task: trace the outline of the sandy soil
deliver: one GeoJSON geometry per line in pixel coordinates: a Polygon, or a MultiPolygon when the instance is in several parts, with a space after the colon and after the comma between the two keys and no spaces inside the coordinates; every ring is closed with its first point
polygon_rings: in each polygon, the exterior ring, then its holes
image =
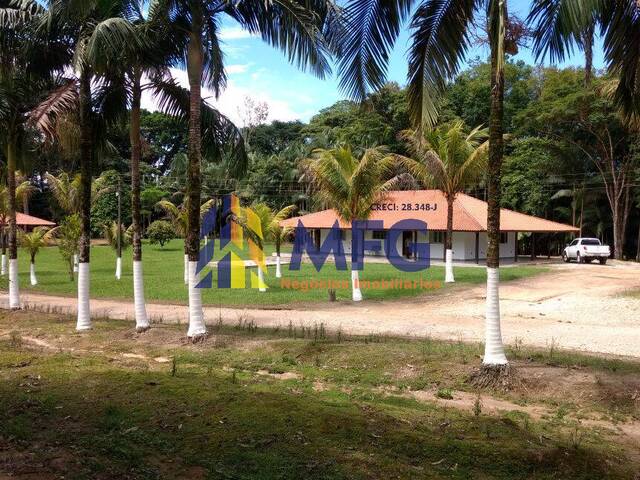
{"type": "MultiPolygon", "coordinates": [[[[506,343],[513,343],[517,340],[531,346],[564,348],[590,352],[640,357],[640,298],[623,295],[627,290],[640,290],[640,264],[612,262],[606,266],[569,264],[553,265],[550,273],[519,281],[505,283],[501,288],[502,331],[506,343]]],[[[323,323],[327,329],[356,334],[379,333],[470,341],[482,341],[485,296],[484,285],[472,287],[459,286],[440,294],[404,300],[377,302],[321,304],[289,310],[275,309],[204,308],[207,322],[213,324],[220,320],[235,325],[240,319],[252,321],[261,326],[313,325],[323,323]]],[[[22,293],[26,307],[58,313],[75,314],[75,299],[28,293],[22,293]]],[[[133,319],[133,303],[108,300],[92,300],[92,311],[96,317],[133,319]]],[[[187,310],[186,306],[148,304],[148,312],[153,321],[168,323],[187,323],[187,310]]],[[[2,298],[0,306],[5,306],[6,298],[2,298]]]]}

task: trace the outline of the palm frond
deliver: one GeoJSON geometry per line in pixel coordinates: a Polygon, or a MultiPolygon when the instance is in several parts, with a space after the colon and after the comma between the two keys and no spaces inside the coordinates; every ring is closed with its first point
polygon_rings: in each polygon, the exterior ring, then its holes
{"type": "Polygon", "coordinates": [[[551,62],[562,62],[572,54],[576,45],[580,45],[582,41],[581,34],[589,23],[593,23],[594,18],[585,7],[585,2],[572,0],[534,0],[528,17],[527,22],[533,26],[533,52],[537,59],[548,57],[551,62]]]}
{"type": "Polygon", "coordinates": [[[329,60],[328,46],[323,34],[326,20],[333,17],[329,15],[334,7],[331,0],[270,0],[256,2],[242,1],[233,3],[227,8],[227,12],[247,30],[253,34],[260,35],[263,40],[272,46],[283,51],[290,62],[295,64],[302,69],[309,69],[317,76],[322,78],[331,71],[329,60]]]}
{"type": "Polygon", "coordinates": [[[444,89],[447,83],[459,70],[460,64],[469,46],[469,26],[479,2],[478,0],[430,0],[422,3],[414,15],[410,26],[412,31],[412,44],[409,51],[409,66],[408,95],[412,122],[418,128],[424,126],[433,127],[437,119],[437,99],[444,89]]]}
{"type": "Polygon", "coordinates": [[[611,2],[592,0],[584,0],[589,5],[595,5],[599,12],[603,33],[603,45],[604,53],[610,72],[619,77],[618,87],[614,97],[617,103],[622,107],[624,114],[628,117],[640,115],[640,52],[635,48],[630,48],[631,45],[637,45],[640,40],[640,11],[636,2],[630,0],[611,2]]]}
{"type": "Polygon", "coordinates": [[[60,173],[57,177],[47,172],[45,175],[46,182],[61,209],[70,214],[72,214],[79,211],[80,193],[79,195],[80,185],[80,176],[77,175],[72,178],[68,173],[64,172],[60,173]]]}
{"type": "Polygon", "coordinates": [[[349,96],[360,101],[364,100],[368,92],[381,88],[386,80],[389,57],[391,51],[399,34],[401,26],[408,16],[413,5],[414,0],[350,0],[345,4],[341,21],[345,24],[335,23],[340,29],[337,35],[337,40],[342,47],[338,64],[339,79],[339,86],[349,96]]]}
{"type": "Polygon", "coordinates": [[[77,109],[78,101],[78,85],[76,80],[72,79],[68,79],[65,83],[50,93],[48,97],[34,108],[28,115],[28,121],[51,141],[56,138],[56,120],[62,114],[72,112],[77,109]]]}

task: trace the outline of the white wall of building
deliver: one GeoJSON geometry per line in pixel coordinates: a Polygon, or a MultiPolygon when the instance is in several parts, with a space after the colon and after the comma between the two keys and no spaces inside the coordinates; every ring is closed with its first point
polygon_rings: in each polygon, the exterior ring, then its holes
{"type": "MultiPolygon", "coordinates": [[[[469,260],[475,260],[476,256],[475,251],[475,232],[453,232],[453,258],[460,261],[469,260]]],[[[501,243],[500,248],[500,258],[513,258],[515,253],[515,232],[510,232],[503,235],[506,236],[506,243],[501,243]]],[[[444,245],[441,243],[430,243],[430,258],[436,260],[444,260],[444,245]]],[[[342,248],[346,256],[351,255],[351,244],[352,238],[351,229],[343,230],[342,248]]],[[[487,241],[487,236],[486,232],[479,233],[479,259],[486,259],[487,241]]],[[[418,243],[428,243],[428,236],[423,232],[418,232],[418,243]]],[[[400,234],[396,242],[396,251],[402,255],[402,235],[400,234]]],[[[324,243],[330,231],[329,229],[321,229],[321,243],[324,243]]],[[[365,231],[365,240],[372,240],[374,235],[372,231],[365,231]]],[[[385,240],[380,240],[382,248],[378,255],[385,255],[385,240]]],[[[365,251],[368,256],[374,252],[365,251]]]]}

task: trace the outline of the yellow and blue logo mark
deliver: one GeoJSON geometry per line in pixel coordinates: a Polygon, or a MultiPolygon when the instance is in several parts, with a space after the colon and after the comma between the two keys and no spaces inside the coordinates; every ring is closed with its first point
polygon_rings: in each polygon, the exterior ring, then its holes
{"type": "MultiPolygon", "coordinates": [[[[217,288],[247,289],[246,270],[250,268],[250,288],[267,288],[265,282],[257,272],[258,268],[267,275],[266,260],[262,244],[264,237],[259,216],[252,209],[241,207],[238,197],[232,194],[224,197],[222,210],[220,214],[223,225],[220,234],[220,250],[230,249],[217,264],[217,288]],[[248,252],[248,260],[243,259],[237,252],[248,252]],[[245,251],[245,239],[247,248],[245,251]]],[[[200,236],[202,240],[214,230],[219,214],[217,207],[213,207],[203,216],[200,236]]],[[[215,244],[213,241],[206,243],[200,252],[197,273],[202,272],[213,259],[215,244]]],[[[212,288],[213,275],[210,270],[198,284],[196,288],[212,288]]]]}

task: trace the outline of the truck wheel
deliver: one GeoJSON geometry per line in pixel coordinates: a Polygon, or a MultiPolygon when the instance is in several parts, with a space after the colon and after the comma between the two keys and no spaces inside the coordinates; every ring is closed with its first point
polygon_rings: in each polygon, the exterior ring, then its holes
{"type": "Polygon", "coordinates": [[[607,258],[600,258],[599,261],[601,265],[605,265],[607,261],[607,258]]]}
{"type": "Polygon", "coordinates": [[[583,263],[583,260],[579,252],[578,252],[576,257],[577,263],[583,263]]]}
{"type": "Polygon", "coordinates": [[[570,260],[566,252],[563,252],[562,257],[562,259],[565,263],[569,263],[570,261],[570,260]]]}

